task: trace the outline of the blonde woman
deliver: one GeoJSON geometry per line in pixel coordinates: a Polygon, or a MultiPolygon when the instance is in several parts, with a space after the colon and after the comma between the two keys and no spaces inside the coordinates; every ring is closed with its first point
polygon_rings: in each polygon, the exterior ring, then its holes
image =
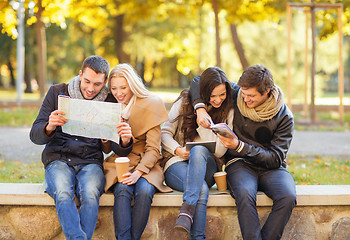
{"type": "MultiPolygon", "coordinates": [[[[125,108],[122,112],[122,118],[131,126],[132,138],[128,144],[134,144],[132,151],[127,157],[130,159],[129,172],[123,176],[124,178],[121,182],[117,182],[117,176],[114,161],[116,155],[107,159],[104,164],[106,180],[105,191],[111,190],[114,194],[115,198],[113,214],[115,229],[115,235],[118,240],[127,239],[140,239],[147,223],[154,193],[158,190],[161,192],[169,192],[171,189],[163,185],[164,176],[159,165],[160,156],[161,132],[161,124],[169,119],[163,101],[146,89],[141,79],[129,64],[120,64],[113,68],[109,76],[108,86],[112,94],[108,101],[117,102],[122,103],[125,108]],[[131,210],[131,203],[134,198],[133,212],[131,210]]],[[[111,143],[111,147],[114,152],[114,143],[111,143]]],[[[127,124],[125,127],[127,132],[127,124]]]]}

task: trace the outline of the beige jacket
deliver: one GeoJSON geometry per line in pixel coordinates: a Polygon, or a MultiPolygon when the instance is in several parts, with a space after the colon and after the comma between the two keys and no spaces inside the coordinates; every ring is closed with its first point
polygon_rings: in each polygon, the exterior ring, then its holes
{"type": "MultiPolygon", "coordinates": [[[[161,136],[161,129],[160,125],[164,122],[168,120],[168,116],[164,104],[161,99],[155,96],[144,98],[137,98],[136,103],[131,110],[129,120],[129,124],[131,128],[134,144],[132,152],[127,156],[130,160],[129,171],[131,172],[138,170],[144,173],[142,176],[144,178],[161,192],[168,192],[172,191],[170,188],[163,185],[164,178],[162,168],[158,165],[161,158],[160,152],[161,136]]],[[[105,176],[106,178],[105,191],[108,191],[111,186],[117,182],[116,166],[115,165],[114,160],[117,156],[115,154],[111,157],[107,158],[104,164],[105,176]]]]}

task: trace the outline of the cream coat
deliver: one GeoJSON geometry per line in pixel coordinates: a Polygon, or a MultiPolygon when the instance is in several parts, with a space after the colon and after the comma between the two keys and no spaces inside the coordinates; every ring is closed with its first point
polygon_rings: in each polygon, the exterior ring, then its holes
{"type": "MultiPolygon", "coordinates": [[[[142,176],[144,178],[161,192],[169,192],[173,190],[163,184],[164,179],[163,172],[159,164],[161,157],[160,153],[161,135],[161,129],[160,125],[164,122],[168,120],[168,116],[164,104],[161,99],[155,96],[151,97],[143,98],[137,98],[136,103],[132,108],[129,119],[129,124],[131,127],[134,144],[132,152],[127,156],[130,160],[129,171],[131,172],[138,170],[144,173],[142,176]]],[[[111,186],[117,182],[116,165],[115,167],[114,159],[119,156],[114,155],[114,156],[107,158],[104,164],[105,174],[106,180],[105,191],[108,191],[111,186]]]]}
{"type": "MultiPolygon", "coordinates": [[[[161,131],[162,147],[163,160],[162,165],[164,169],[164,172],[173,164],[180,161],[186,161],[182,157],[175,155],[175,151],[177,147],[185,146],[185,143],[183,141],[183,134],[180,130],[182,123],[181,119],[174,121],[182,112],[182,104],[183,100],[180,99],[174,103],[169,113],[169,118],[170,120],[164,123],[161,131]]],[[[204,128],[200,126],[196,129],[199,135],[194,139],[194,142],[209,141],[216,141],[216,148],[214,154],[216,158],[218,167],[221,171],[222,162],[218,160],[226,153],[227,149],[223,145],[218,137],[209,129],[204,128]]],[[[233,108],[231,109],[227,117],[228,126],[232,129],[232,125],[234,114],[233,108]]]]}

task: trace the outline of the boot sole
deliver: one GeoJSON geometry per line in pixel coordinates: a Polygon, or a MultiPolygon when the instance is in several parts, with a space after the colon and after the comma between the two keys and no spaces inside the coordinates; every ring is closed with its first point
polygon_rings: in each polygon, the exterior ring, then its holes
{"type": "Polygon", "coordinates": [[[189,234],[190,232],[188,229],[180,225],[175,225],[174,229],[179,230],[182,232],[185,232],[189,234]]]}

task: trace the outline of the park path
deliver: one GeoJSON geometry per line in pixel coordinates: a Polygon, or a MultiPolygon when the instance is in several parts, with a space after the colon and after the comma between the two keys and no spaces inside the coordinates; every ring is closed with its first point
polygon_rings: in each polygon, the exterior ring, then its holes
{"type": "MultiPolygon", "coordinates": [[[[289,153],[294,154],[314,155],[315,154],[333,156],[350,156],[350,131],[342,132],[307,131],[295,131],[292,143],[290,148],[289,153]]],[[[14,128],[0,127],[0,160],[11,161],[18,161],[26,163],[30,163],[40,161],[40,157],[44,146],[42,145],[35,145],[30,141],[29,136],[30,128],[14,128]]]]}

